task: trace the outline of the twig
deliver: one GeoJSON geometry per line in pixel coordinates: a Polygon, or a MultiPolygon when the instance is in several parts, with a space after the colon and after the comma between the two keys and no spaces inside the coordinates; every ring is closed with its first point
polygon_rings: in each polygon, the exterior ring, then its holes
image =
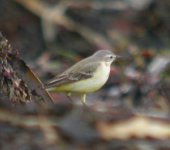
{"type": "Polygon", "coordinates": [[[105,38],[105,37],[98,33],[76,22],[71,19],[64,14],[65,11],[68,6],[63,3],[61,3],[54,7],[50,7],[41,1],[37,0],[14,0],[18,3],[26,8],[33,13],[41,18],[49,21],[54,24],[63,26],[67,29],[78,33],[91,43],[95,44],[102,48],[106,48],[111,49],[112,47],[112,46],[105,38]]]}

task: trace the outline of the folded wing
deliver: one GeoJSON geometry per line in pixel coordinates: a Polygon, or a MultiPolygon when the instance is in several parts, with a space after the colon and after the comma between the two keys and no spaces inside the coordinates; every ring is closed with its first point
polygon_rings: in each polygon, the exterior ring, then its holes
{"type": "Polygon", "coordinates": [[[53,79],[47,83],[45,84],[46,88],[50,88],[55,86],[59,86],[71,83],[78,81],[84,80],[89,78],[93,77],[94,72],[94,70],[95,72],[99,65],[99,63],[97,62],[92,64],[90,63],[86,63],[88,64],[81,66],[76,67],[78,66],[76,66],[71,69],[65,71],[65,72],[58,76],[53,79]]]}

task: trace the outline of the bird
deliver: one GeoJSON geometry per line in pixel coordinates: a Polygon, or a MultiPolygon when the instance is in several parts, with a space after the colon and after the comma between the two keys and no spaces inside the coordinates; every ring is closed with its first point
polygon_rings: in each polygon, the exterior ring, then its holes
{"type": "Polygon", "coordinates": [[[80,96],[80,101],[81,99],[82,104],[86,104],[86,94],[94,92],[98,90],[105,84],[109,77],[111,65],[114,60],[120,56],[114,54],[111,50],[98,50],[92,55],[78,62],[69,68],[64,71],[63,73],[59,74],[45,84],[45,88],[46,88],[48,92],[57,92],[66,93],[69,97],[74,94],[80,96]]]}

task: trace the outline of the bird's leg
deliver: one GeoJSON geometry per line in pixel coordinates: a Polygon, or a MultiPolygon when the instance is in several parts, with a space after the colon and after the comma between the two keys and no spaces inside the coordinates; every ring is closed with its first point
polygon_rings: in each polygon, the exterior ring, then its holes
{"type": "Polygon", "coordinates": [[[72,104],[72,100],[71,96],[72,94],[71,93],[67,93],[67,96],[68,98],[71,102],[72,104]]]}
{"type": "Polygon", "coordinates": [[[84,106],[86,103],[86,94],[82,94],[81,97],[81,101],[84,106]]]}

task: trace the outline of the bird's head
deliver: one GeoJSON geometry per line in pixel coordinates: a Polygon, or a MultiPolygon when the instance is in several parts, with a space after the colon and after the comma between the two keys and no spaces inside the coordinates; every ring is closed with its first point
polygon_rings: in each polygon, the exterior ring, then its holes
{"type": "Polygon", "coordinates": [[[94,58],[100,61],[104,61],[106,64],[107,65],[111,65],[111,63],[117,58],[117,54],[116,56],[112,51],[108,50],[100,50],[96,52],[96,54],[95,52],[93,56],[96,57],[94,58]]]}

